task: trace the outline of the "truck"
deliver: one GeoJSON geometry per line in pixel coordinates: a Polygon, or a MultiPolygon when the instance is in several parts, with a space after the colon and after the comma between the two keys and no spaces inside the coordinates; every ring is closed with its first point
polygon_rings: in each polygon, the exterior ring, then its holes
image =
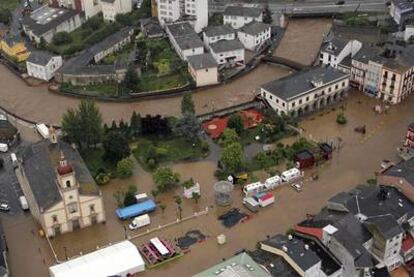
{"type": "Polygon", "coordinates": [[[49,131],[48,127],[44,124],[42,123],[38,123],[40,124],[36,124],[36,129],[41,136],[46,139],[49,138],[49,131]]]}
{"type": "Polygon", "coordinates": [[[20,205],[22,209],[23,210],[25,211],[29,209],[29,206],[26,198],[24,197],[26,196],[20,196],[19,199],[20,205]]]}
{"type": "Polygon", "coordinates": [[[135,230],[139,228],[150,224],[150,218],[148,214],[145,214],[134,218],[129,226],[128,226],[130,230],[135,230]]]}
{"type": "Polygon", "coordinates": [[[4,143],[0,143],[0,152],[3,152],[4,153],[8,151],[8,145],[4,143]]]}
{"type": "Polygon", "coordinates": [[[132,218],[141,215],[152,212],[156,209],[156,205],[155,203],[152,199],[148,199],[148,200],[138,203],[125,207],[116,209],[116,214],[119,219],[123,220],[132,218]]]}

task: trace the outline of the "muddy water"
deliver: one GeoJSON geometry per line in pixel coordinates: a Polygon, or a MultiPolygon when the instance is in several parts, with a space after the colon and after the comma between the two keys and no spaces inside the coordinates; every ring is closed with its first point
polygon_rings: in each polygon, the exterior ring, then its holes
{"type": "MultiPolygon", "coordinates": [[[[0,105],[13,112],[23,117],[38,121],[54,124],[59,124],[63,113],[70,107],[76,107],[80,99],[66,97],[48,92],[47,87],[43,86],[39,87],[29,87],[22,81],[14,75],[4,66],[0,64],[0,105]]],[[[198,113],[202,113],[223,108],[248,101],[253,99],[255,89],[261,84],[281,77],[290,74],[288,70],[280,67],[262,64],[252,72],[229,84],[205,90],[195,94],[194,99],[198,113]]],[[[134,110],[143,114],[179,115],[181,97],[175,97],[163,99],[142,101],[131,103],[119,103],[99,102],[99,107],[105,121],[109,122],[114,119],[118,120],[122,118],[128,120],[134,110]]]]}

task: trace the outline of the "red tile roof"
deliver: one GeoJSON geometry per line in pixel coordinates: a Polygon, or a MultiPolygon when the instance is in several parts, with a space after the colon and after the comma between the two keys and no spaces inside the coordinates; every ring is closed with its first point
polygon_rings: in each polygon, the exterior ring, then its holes
{"type": "Polygon", "coordinates": [[[412,249],[414,246],[414,241],[413,237],[409,234],[406,236],[407,237],[403,239],[402,243],[401,250],[405,253],[412,249]]]}
{"type": "Polygon", "coordinates": [[[60,176],[73,172],[73,167],[72,169],[71,165],[67,164],[68,165],[59,165],[57,169],[58,172],[60,176]]]}
{"type": "Polygon", "coordinates": [[[323,236],[323,229],[321,228],[311,227],[307,227],[296,225],[295,224],[294,230],[298,232],[312,236],[319,239],[320,240],[322,240],[323,236]]]}

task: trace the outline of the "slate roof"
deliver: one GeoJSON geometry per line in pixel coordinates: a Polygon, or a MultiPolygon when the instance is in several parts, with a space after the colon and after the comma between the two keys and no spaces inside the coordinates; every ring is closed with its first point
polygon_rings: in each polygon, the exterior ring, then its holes
{"type": "Polygon", "coordinates": [[[225,15],[235,16],[252,17],[259,17],[262,13],[262,9],[258,8],[247,7],[239,6],[227,6],[223,13],[225,15]]]}
{"type": "Polygon", "coordinates": [[[312,84],[312,81],[318,81],[322,79],[323,85],[344,78],[349,75],[347,74],[329,67],[315,67],[308,70],[301,71],[297,73],[287,76],[283,78],[272,81],[263,85],[262,84],[262,88],[268,92],[286,101],[288,101],[297,97],[304,93],[312,90],[317,88],[312,84]]]}
{"type": "Polygon", "coordinates": [[[349,41],[349,40],[342,38],[338,37],[334,37],[329,41],[324,43],[321,50],[322,52],[326,52],[336,56],[338,56],[345,47],[349,41]]]}
{"type": "Polygon", "coordinates": [[[195,34],[190,34],[192,35],[176,37],[175,39],[179,47],[183,50],[197,48],[204,47],[204,45],[200,38],[195,34]]]}
{"type": "Polygon", "coordinates": [[[303,241],[298,239],[294,237],[290,241],[286,235],[280,235],[280,234],[266,240],[261,243],[273,247],[282,251],[284,251],[283,248],[284,247],[288,248],[286,254],[304,271],[305,271],[321,261],[319,257],[311,250],[306,250],[303,241]]]}
{"type": "Polygon", "coordinates": [[[207,37],[213,37],[218,36],[231,34],[235,33],[235,31],[231,26],[227,25],[221,25],[217,26],[210,26],[205,28],[204,32],[207,37]]]}
{"type": "Polygon", "coordinates": [[[240,29],[239,28],[239,32],[242,32],[250,35],[255,36],[271,28],[270,27],[270,26],[271,25],[263,23],[253,21],[245,25],[240,29]]]}
{"type": "Polygon", "coordinates": [[[188,22],[183,22],[179,23],[176,23],[167,25],[167,28],[173,37],[176,37],[185,36],[189,34],[196,34],[196,33],[194,29],[188,22]]]}
{"type": "MultiPolygon", "coordinates": [[[[412,158],[406,161],[404,161],[404,160],[397,164],[385,170],[382,174],[383,175],[397,177],[406,179],[413,187],[414,185],[414,158],[412,158]]],[[[410,128],[414,128],[414,125],[413,127],[410,128]]]]}
{"type": "Polygon", "coordinates": [[[389,214],[389,215],[380,216],[378,217],[368,218],[364,223],[368,225],[369,226],[374,226],[378,233],[380,233],[382,237],[386,238],[384,239],[389,239],[394,237],[399,234],[403,233],[403,231],[393,216],[389,214]]]}
{"type": "Polygon", "coordinates": [[[360,50],[356,53],[352,59],[366,64],[371,60],[375,61],[379,61],[378,56],[380,54],[381,50],[379,47],[371,46],[363,44],[360,50]]]}
{"type": "Polygon", "coordinates": [[[85,195],[99,195],[100,192],[93,178],[90,174],[78,151],[74,149],[68,144],[62,141],[57,144],[53,144],[48,140],[43,140],[25,148],[23,155],[23,165],[25,174],[27,178],[35,199],[40,208],[44,209],[48,209],[62,200],[58,185],[56,168],[60,158],[61,150],[64,154],[65,158],[74,169],[76,178],[80,185],[79,192],[85,195]]]}
{"type": "Polygon", "coordinates": [[[209,45],[212,51],[216,53],[226,52],[231,51],[239,50],[244,48],[243,44],[237,39],[233,39],[235,40],[221,40],[217,42],[213,43],[212,43],[209,45]]]}
{"type": "Polygon", "coordinates": [[[31,63],[39,65],[46,66],[53,57],[58,56],[49,52],[43,51],[32,51],[27,61],[31,63]]]}
{"type": "Polygon", "coordinates": [[[208,68],[217,67],[218,65],[216,61],[213,56],[209,53],[203,53],[205,54],[189,56],[187,59],[190,65],[193,69],[203,69],[208,68]]]}
{"type": "Polygon", "coordinates": [[[64,22],[75,16],[79,14],[80,12],[70,9],[59,9],[51,8],[46,5],[36,10],[30,15],[23,17],[23,24],[29,29],[37,36],[39,37],[51,30],[55,28],[64,22]],[[46,13],[49,14],[50,20],[46,21],[35,20],[46,13]]]}

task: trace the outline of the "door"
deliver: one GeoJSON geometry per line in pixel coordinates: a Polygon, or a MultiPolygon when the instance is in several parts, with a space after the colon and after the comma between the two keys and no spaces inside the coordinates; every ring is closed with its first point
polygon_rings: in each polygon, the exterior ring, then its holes
{"type": "Polygon", "coordinates": [[[74,219],[76,220],[72,220],[72,230],[75,230],[80,229],[80,224],[79,219],[74,219]]]}
{"type": "Polygon", "coordinates": [[[58,225],[54,227],[54,234],[55,236],[61,234],[61,230],[60,225],[58,225]]]}
{"type": "Polygon", "coordinates": [[[97,217],[98,216],[94,215],[92,216],[91,217],[91,223],[92,225],[97,224],[97,217]]]}

